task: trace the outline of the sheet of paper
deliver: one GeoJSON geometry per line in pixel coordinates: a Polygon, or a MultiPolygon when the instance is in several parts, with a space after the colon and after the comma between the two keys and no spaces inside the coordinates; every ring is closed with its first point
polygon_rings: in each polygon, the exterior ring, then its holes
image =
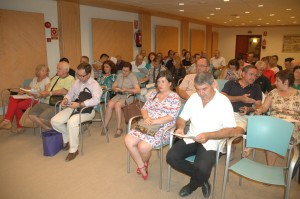
{"type": "Polygon", "coordinates": [[[26,94],[22,95],[13,95],[11,96],[15,99],[28,99],[33,98],[33,97],[26,94]]]}
{"type": "Polygon", "coordinates": [[[197,136],[191,135],[184,135],[180,134],[172,133],[173,135],[178,137],[185,138],[195,139],[196,137],[197,136]]]}
{"type": "Polygon", "coordinates": [[[20,88],[20,90],[34,94],[38,94],[39,92],[37,90],[29,89],[20,88]]]}

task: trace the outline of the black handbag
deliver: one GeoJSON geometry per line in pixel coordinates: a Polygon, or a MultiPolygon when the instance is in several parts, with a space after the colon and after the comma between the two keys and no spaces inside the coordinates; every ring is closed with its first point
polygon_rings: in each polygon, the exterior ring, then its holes
{"type": "MultiPolygon", "coordinates": [[[[91,91],[86,87],[79,93],[78,99],[75,100],[75,102],[81,103],[85,101],[86,100],[91,99],[92,97],[91,91]]],[[[85,108],[82,112],[83,113],[91,113],[93,109],[93,107],[87,107],[89,108],[85,108]]],[[[70,117],[75,114],[81,113],[80,112],[82,108],[75,108],[70,117]]]]}
{"type": "MultiPolygon", "coordinates": [[[[63,95],[52,95],[51,97],[50,95],[49,101],[49,105],[51,106],[55,106],[57,102],[62,101],[64,97],[63,95]]],[[[51,92],[60,78],[60,76],[56,81],[52,87],[50,91],[51,92]]]]}

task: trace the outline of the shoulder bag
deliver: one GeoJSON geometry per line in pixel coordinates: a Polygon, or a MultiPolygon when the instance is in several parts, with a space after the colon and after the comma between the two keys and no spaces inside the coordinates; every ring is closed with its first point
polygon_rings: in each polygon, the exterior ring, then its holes
{"type": "Polygon", "coordinates": [[[124,115],[126,125],[127,123],[128,125],[128,123],[130,119],[131,118],[138,115],[142,115],[141,114],[140,102],[138,100],[134,100],[131,104],[127,104],[126,100],[125,102],[125,106],[123,107],[122,108],[124,115]]]}
{"type": "MultiPolygon", "coordinates": [[[[49,105],[51,106],[55,106],[57,102],[63,100],[64,96],[62,95],[52,95],[51,97],[50,95],[49,101],[49,105]]],[[[60,78],[60,76],[56,81],[52,87],[50,91],[51,92],[60,78]]]]}

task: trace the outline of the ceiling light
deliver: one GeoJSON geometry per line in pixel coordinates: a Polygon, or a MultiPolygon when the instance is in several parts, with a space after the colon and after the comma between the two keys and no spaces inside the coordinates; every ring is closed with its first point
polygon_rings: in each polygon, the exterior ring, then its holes
{"type": "Polygon", "coordinates": [[[274,16],[276,14],[272,14],[272,13],[268,16],[274,16]]]}
{"type": "Polygon", "coordinates": [[[185,4],[183,3],[179,3],[180,6],[183,6],[185,4]]]}
{"type": "Polygon", "coordinates": [[[231,0],[222,0],[225,2],[229,2],[231,0]]]}
{"type": "Polygon", "coordinates": [[[251,13],[249,11],[245,11],[246,15],[247,14],[251,13]]]}
{"type": "Polygon", "coordinates": [[[257,38],[253,38],[253,43],[257,43],[257,38]]]}
{"type": "Polygon", "coordinates": [[[294,16],[289,17],[292,18],[292,19],[296,17],[294,16]]]}
{"type": "Polygon", "coordinates": [[[184,12],[184,10],[179,10],[180,12],[184,12]]]}
{"type": "Polygon", "coordinates": [[[262,26],[258,24],[257,26],[262,26]]]}
{"type": "Polygon", "coordinates": [[[288,11],[289,11],[293,10],[290,8],[285,9],[288,11]]]}
{"type": "Polygon", "coordinates": [[[277,21],[280,22],[279,18],[277,21]]]}
{"type": "Polygon", "coordinates": [[[228,22],[223,22],[226,24],[228,22]]]}
{"type": "Polygon", "coordinates": [[[232,21],[232,19],[228,20],[231,21],[232,21]]]}
{"type": "Polygon", "coordinates": [[[209,15],[213,16],[216,14],[212,13],[209,15]]]}
{"type": "Polygon", "coordinates": [[[260,18],[258,18],[258,20],[263,20],[260,18]]]}
{"type": "Polygon", "coordinates": [[[236,16],[236,18],[240,18],[240,16],[236,16]]]}
{"type": "Polygon", "coordinates": [[[259,5],[258,6],[258,7],[262,7],[265,6],[261,4],[259,5]]]}
{"type": "Polygon", "coordinates": [[[296,21],[292,22],[295,24],[298,22],[296,21]]]}
{"type": "Polygon", "coordinates": [[[266,25],[267,25],[271,24],[267,22],[266,25]]]}
{"type": "Polygon", "coordinates": [[[214,8],[217,10],[221,10],[221,8],[217,7],[218,8],[214,8]]]}
{"type": "Polygon", "coordinates": [[[210,19],[210,17],[206,17],[206,19],[210,19]]]}

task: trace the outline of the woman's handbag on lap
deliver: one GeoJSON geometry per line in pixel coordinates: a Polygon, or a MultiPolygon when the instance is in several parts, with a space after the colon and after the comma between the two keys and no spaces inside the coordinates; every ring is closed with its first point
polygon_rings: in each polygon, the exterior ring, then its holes
{"type": "Polygon", "coordinates": [[[150,136],[154,137],[156,133],[157,133],[160,128],[161,125],[160,124],[150,125],[144,123],[144,119],[140,119],[134,129],[144,134],[146,134],[150,136]]]}
{"type": "Polygon", "coordinates": [[[44,156],[53,156],[60,151],[63,147],[63,141],[62,134],[54,130],[47,130],[49,131],[42,132],[43,148],[43,152],[44,156]]]}

